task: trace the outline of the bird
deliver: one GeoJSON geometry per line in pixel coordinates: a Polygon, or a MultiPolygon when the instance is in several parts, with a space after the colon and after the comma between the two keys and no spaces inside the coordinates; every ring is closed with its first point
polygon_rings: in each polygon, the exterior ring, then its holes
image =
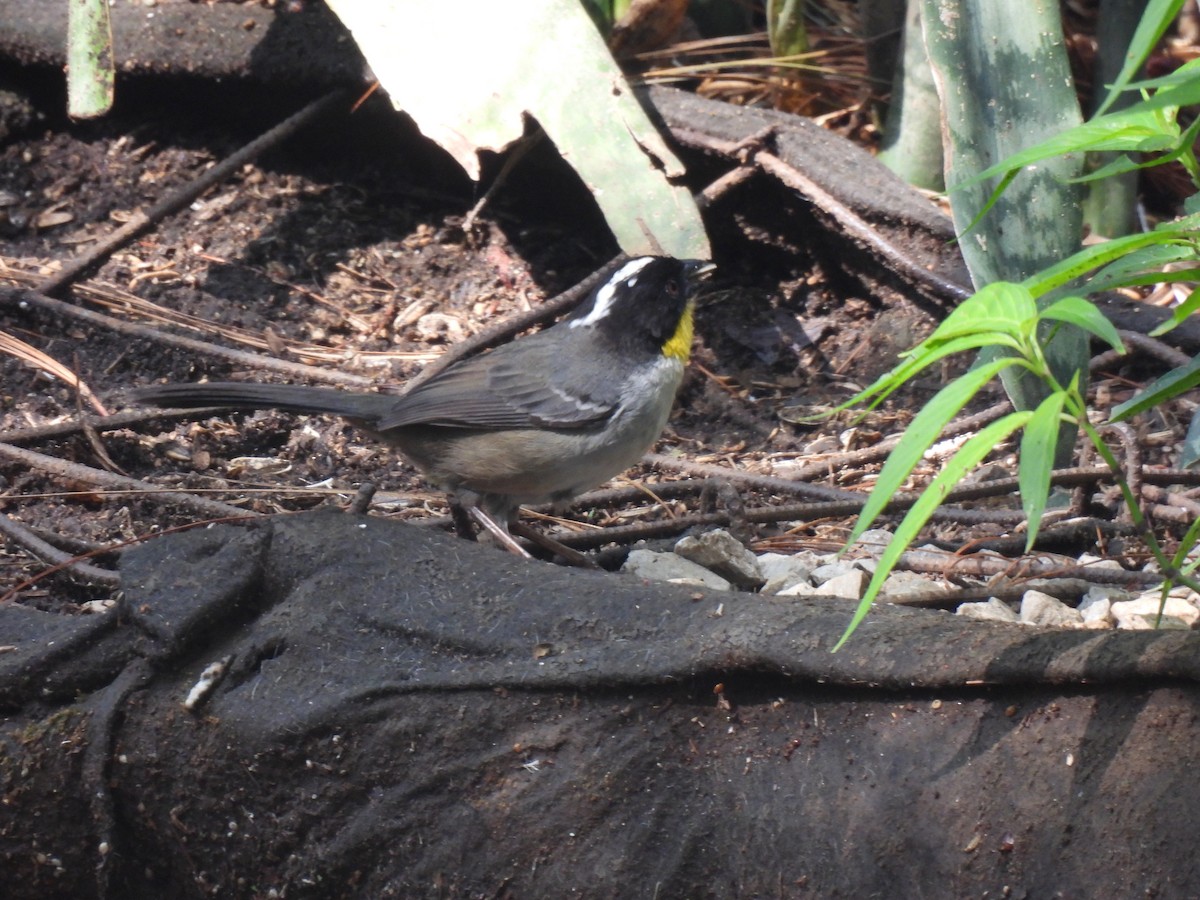
{"type": "Polygon", "coordinates": [[[507,532],[522,506],[549,502],[559,506],[635,465],[659,438],[671,411],[692,346],[695,291],[700,277],[714,268],[709,262],[643,255],[620,264],[569,316],[548,328],[455,363],[403,394],[346,391],[332,388],[243,382],[166,383],[140,387],[131,394],[136,402],[160,407],[193,408],[277,409],[301,414],[334,414],[348,419],[393,447],[501,541],[517,551],[507,532]]]}

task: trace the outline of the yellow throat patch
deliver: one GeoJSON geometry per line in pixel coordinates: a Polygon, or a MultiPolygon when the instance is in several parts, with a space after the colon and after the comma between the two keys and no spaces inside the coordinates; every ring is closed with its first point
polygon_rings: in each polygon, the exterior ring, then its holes
{"type": "Polygon", "coordinates": [[[679,322],[675,331],[662,346],[662,352],[664,356],[676,358],[686,365],[689,358],[693,337],[694,327],[693,316],[694,304],[689,302],[679,322]]]}

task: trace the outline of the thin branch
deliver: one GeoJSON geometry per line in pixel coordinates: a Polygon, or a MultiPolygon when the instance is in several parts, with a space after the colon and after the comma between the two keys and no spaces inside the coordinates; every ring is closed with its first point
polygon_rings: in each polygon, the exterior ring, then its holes
{"type": "Polygon", "coordinates": [[[53,565],[66,572],[74,578],[88,584],[114,588],[118,586],[119,580],[117,573],[81,562],[76,556],[62,551],[43,540],[22,524],[0,512],[0,534],[46,563],[53,565]]]}
{"type": "MultiPolygon", "coordinates": [[[[440,351],[372,351],[318,344],[281,337],[269,340],[260,329],[249,329],[210,320],[158,304],[108,283],[92,281],[75,284],[72,293],[75,299],[88,301],[102,311],[124,318],[133,317],[148,326],[171,325],[197,333],[203,338],[217,336],[237,345],[257,351],[267,351],[275,356],[318,364],[335,364],[350,362],[376,366],[397,361],[416,361],[425,362],[438,356],[440,351]]],[[[42,278],[33,272],[14,266],[13,261],[0,257],[0,279],[11,282],[13,287],[35,288],[42,278]]],[[[276,279],[270,280],[315,299],[319,294],[306,288],[276,279]]],[[[358,319],[339,309],[338,313],[354,327],[359,327],[358,319]]],[[[201,255],[206,261],[221,261],[215,257],[201,255]]]]}
{"type": "Polygon", "coordinates": [[[184,493],[135,479],[6,444],[0,444],[0,458],[7,459],[56,476],[95,485],[99,487],[123,490],[131,490],[153,495],[168,494],[171,502],[189,508],[199,514],[224,517],[248,517],[260,515],[254,512],[203,497],[184,493]]]}
{"type": "Polygon", "coordinates": [[[847,233],[872,251],[880,259],[912,283],[926,289],[942,300],[960,302],[971,295],[971,289],[925,268],[895,245],[888,241],[859,216],[816,183],[771,153],[760,152],[754,155],[754,162],[785,185],[799,192],[822,210],[832,216],[847,233]]]}
{"type": "Polygon", "coordinates": [[[1029,555],[1015,560],[988,554],[959,555],[942,551],[920,549],[903,552],[896,566],[914,572],[939,575],[944,578],[959,577],[1020,579],[1043,578],[1067,578],[1078,579],[1097,584],[1122,584],[1149,585],[1161,583],[1162,578],[1160,574],[1098,566],[1086,566],[1058,559],[1029,555]]]}
{"type": "Polygon", "coordinates": [[[368,387],[376,383],[373,379],[219,346],[207,342],[168,333],[82,308],[35,291],[18,288],[0,288],[0,304],[6,303],[19,306],[25,304],[71,319],[75,319],[136,338],[164,344],[197,354],[222,359],[239,365],[261,369],[292,378],[304,378],[352,387],[368,387]]]}
{"type": "MultiPolygon", "coordinates": [[[[154,421],[187,421],[228,412],[227,408],[215,408],[208,409],[181,409],[177,410],[149,409],[130,410],[106,416],[85,416],[84,421],[97,431],[106,432],[154,421]]],[[[0,433],[0,443],[17,445],[32,444],[71,436],[81,432],[83,423],[78,416],[68,420],[0,433]]]]}
{"type": "Polygon", "coordinates": [[[170,215],[185,207],[213,186],[229,177],[244,165],[265,151],[277,145],[345,99],[345,92],[339,89],[314,101],[155,205],[145,213],[136,215],[128,222],[40,285],[40,292],[48,296],[59,294],[69,285],[103,263],[117,250],[170,215]]]}
{"type": "Polygon", "coordinates": [[[1124,342],[1139,350],[1164,362],[1172,368],[1177,368],[1187,365],[1192,361],[1192,357],[1150,336],[1137,332],[1125,330],[1120,330],[1118,334],[1124,342]]]}
{"type": "MultiPolygon", "coordinates": [[[[903,434],[890,437],[870,447],[825,457],[815,462],[810,462],[792,475],[795,480],[803,480],[825,475],[832,470],[841,470],[879,461],[888,456],[902,438],[903,434]]],[[[975,430],[996,420],[1011,410],[1011,403],[1005,400],[977,413],[958,418],[947,424],[938,437],[940,441],[975,430]]]]}

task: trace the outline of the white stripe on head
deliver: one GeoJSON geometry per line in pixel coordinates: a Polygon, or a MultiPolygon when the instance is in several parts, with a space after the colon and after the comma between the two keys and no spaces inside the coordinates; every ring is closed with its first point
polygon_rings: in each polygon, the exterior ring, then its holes
{"type": "Polygon", "coordinates": [[[592,310],[585,316],[570,322],[571,328],[592,324],[607,316],[616,293],[617,286],[624,282],[631,288],[636,285],[638,274],[656,258],[654,257],[641,257],[628,262],[613,274],[610,278],[597,292],[592,310]]]}

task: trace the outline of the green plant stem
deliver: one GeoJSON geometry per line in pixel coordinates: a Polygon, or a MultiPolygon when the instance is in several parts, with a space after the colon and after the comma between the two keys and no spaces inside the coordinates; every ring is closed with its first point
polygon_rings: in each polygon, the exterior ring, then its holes
{"type": "Polygon", "coordinates": [[[1113,453],[1087,418],[1084,400],[1076,393],[1068,397],[1068,403],[1078,424],[1112,472],[1134,524],[1139,530],[1142,538],[1159,566],[1165,581],[1186,586],[1193,591],[1200,592],[1200,582],[1181,570],[1165,553],[1154,534],[1113,453]]]}
{"type": "Polygon", "coordinates": [[[789,56],[806,54],[808,50],[808,44],[805,17],[805,0],[767,0],[767,27],[769,41],[773,56],[789,56]]]}
{"type": "Polygon", "coordinates": [[[1188,550],[1193,549],[1200,537],[1200,518],[1197,518],[1189,528],[1180,543],[1180,548],[1176,555],[1174,562],[1184,574],[1189,575],[1200,566],[1200,555],[1189,563],[1187,559],[1188,550]]]}

